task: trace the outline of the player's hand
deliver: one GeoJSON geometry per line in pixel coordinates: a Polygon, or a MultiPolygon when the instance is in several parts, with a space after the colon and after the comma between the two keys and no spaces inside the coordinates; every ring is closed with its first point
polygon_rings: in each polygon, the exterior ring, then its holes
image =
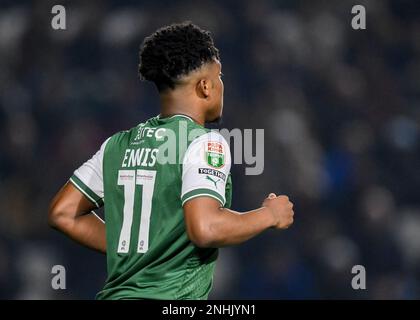
{"type": "Polygon", "coordinates": [[[293,210],[293,204],[288,197],[283,195],[277,196],[272,192],[263,202],[263,207],[269,208],[274,218],[275,222],[274,228],[279,229],[287,229],[293,222],[294,211],[293,210]]]}

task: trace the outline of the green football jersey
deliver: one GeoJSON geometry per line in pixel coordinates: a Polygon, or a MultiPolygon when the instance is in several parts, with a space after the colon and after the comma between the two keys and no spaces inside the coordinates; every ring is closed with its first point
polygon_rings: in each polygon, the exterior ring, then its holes
{"type": "Polygon", "coordinates": [[[168,118],[155,117],[129,130],[118,133],[107,139],[96,154],[75,171],[70,180],[84,195],[98,207],[104,206],[107,244],[107,268],[108,276],[103,290],[98,293],[97,299],[206,299],[211,289],[215,263],[218,253],[216,248],[198,248],[189,240],[184,222],[183,205],[191,199],[202,196],[212,197],[220,202],[221,206],[230,207],[232,186],[230,173],[231,157],[229,146],[225,140],[218,132],[209,130],[197,124],[190,118],[183,115],[176,115],[168,118]]]}

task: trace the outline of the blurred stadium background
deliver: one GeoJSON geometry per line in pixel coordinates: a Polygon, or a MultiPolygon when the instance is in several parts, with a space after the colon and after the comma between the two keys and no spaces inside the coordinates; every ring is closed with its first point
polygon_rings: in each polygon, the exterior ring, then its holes
{"type": "Polygon", "coordinates": [[[259,176],[244,176],[244,166],[234,165],[234,209],[245,210],[256,208],[270,191],[290,195],[295,204],[296,221],[288,232],[268,232],[241,246],[221,250],[211,299],[305,299],[309,298],[420,299],[420,1],[309,1],[253,0],[231,1],[29,1],[1,0],[0,9],[0,299],[92,299],[106,278],[105,257],[80,247],[47,226],[47,209],[50,199],[77,167],[94,153],[108,136],[157,114],[158,108],[155,89],[149,84],[140,84],[137,77],[138,48],[144,37],[162,25],[188,20],[211,30],[222,57],[225,87],[224,128],[265,128],[265,172],[259,176]],[[367,30],[357,32],[351,28],[351,7],[356,4],[365,5],[367,12],[367,30]],[[67,291],[51,290],[51,267],[56,264],[65,265],[67,272],[67,291]],[[61,3],[67,10],[67,31],[54,31],[51,27],[51,7],[61,3]],[[367,291],[351,289],[351,267],[356,264],[365,265],[367,273],[367,291]]]}

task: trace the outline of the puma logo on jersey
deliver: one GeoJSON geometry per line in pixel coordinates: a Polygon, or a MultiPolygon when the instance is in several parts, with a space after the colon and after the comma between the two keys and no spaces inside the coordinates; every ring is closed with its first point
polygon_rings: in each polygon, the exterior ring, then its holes
{"type": "Polygon", "coordinates": [[[213,183],[214,183],[216,190],[217,188],[217,183],[223,180],[219,179],[217,180],[213,180],[210,176],[206,176],[206,179],[212,182],[213,183]]]}

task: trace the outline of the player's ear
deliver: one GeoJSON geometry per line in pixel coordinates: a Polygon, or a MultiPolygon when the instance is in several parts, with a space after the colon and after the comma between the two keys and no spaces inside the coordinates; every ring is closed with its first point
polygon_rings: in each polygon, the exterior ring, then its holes
{"type": "Polygon", "coordinates": [[[206,99],[210,96],[210,92],[211,84],[209,79],[207,78],[202,78],[197,82],[196,89],[197,95],[202,98],[206,99]]]}

